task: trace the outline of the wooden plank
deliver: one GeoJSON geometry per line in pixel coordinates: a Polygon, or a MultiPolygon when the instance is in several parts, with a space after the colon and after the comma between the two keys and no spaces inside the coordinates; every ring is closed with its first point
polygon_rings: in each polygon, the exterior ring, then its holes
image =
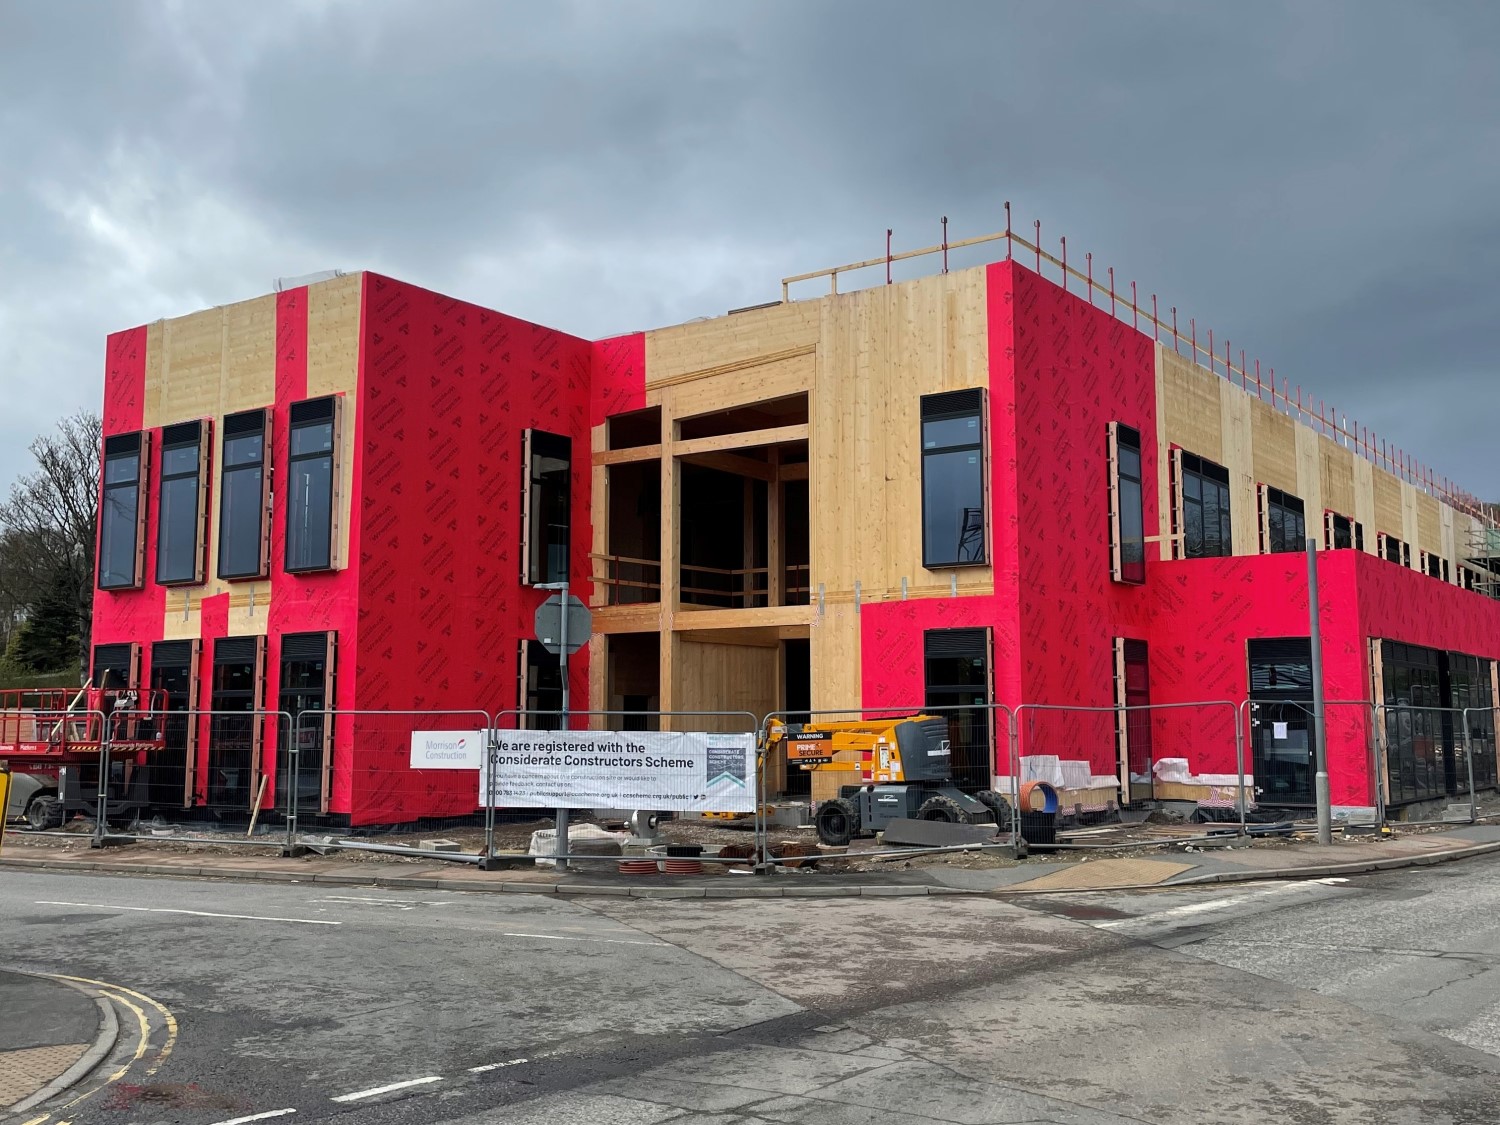
{"type": "Polygon", "coordinates": [[[149,429],[158,427],[164,424],[166,402],[164,392],[165,351],[164,342],[165,321],[158,320],[147,326],[146,362],[143,419],[143,427],[149,429]]]}
{"type": "Polygon", "coordinates": [[[1168,415],[1165,368],[1168,362],[1163,345],[1157,342],[1154,349],[1154,377],[1156,414],[1159,424],[1155,427],[1157,451],[1156,472],[1159,559],[1170,560],[1173,556],[1172,524],[1173,502],[1170,469],[1170,461],[1167,419],[1168,415]]]}
{"type": "Polygon", "coordinates": [[[680,440],[670,443],[670,453],[679,458],[690,454],[759,447],[797,441],[806,441],[809,437],[809,424],[799,424],[686,440],[680,440]]]}
{"type": "Polygon", "coordinates": [[[732,408],[808,392],[811,388],[815,375],[814,349],[809,345],[789,355],[784,353],[773,357],[759,357],[737,365],[729,372],[707,376],[694,376],[690,382],[677,381],[669,384],[675,388],[675,408],[680,418],[732,408]]]}
{"type": "Polygon", "coordinates": [[[761,309],[652,331],[645,334],[645,353],[648,391],[685,375],[709,375],[735,364],[817,344],[818,309],[816,303],[798,303],[761,309]]]}
{"type": "Polygon", "coordinates": [[[601,606],[592,610],[594,633],[605,634],[651,632],[659,632],[661,624],[661,609],[657,602],[614,606],[601,606]]]}
{"type": "Polygon", "coordinates": [[[1277,412],[1268,405],[1255,399],[1226,381],[1224,385],[1230,393],[1240,396],[1250,409],[1252,470],[1256,482],[1291,493],[1305,501],[1309,499],[1299,483],[1297,431],[1302,429],[1291,418],[1277,412]]]}
{"type": "Polygon", "coordinates": [[[1259,548],[1259,533],[1252,445],[1251,399],[1243,391],[1224,380],[1217,380],[1220,392],[1223,464],[1230,476],[1231,518],[1233,553],[1239,555],[1256,554],[1259,548]]]}
{"type": "Polygon", "coordinates": [[[1161,377],[1161,390],[1158,400],[1159,427],[1168,446],[1175,445],[1219,463],[1224,463],[1223,437],[1224,427],[1220,390],[1227,383],[1167,348],[1158,345],[1157,354],[1161,377]]]}
{"type": "Polygon", "coordinates": [[[799,605],[736,609],[681,609],[674,615],[673,628],[679,631],[690,630],[764,627],[777,627],[791,625],[811,625],[816,612],[816,607],[799,605]]]}
{"type": "Polygon", "coordinates": [[[1353,498],[1353,517],[1362,524],[1364,531],[1364,545],[1367,553],[1377,553],[1377,534],[1378,530],[1375,512],[1374,465],[1363,457],[1355,458],[1352,464],[1354,485],[1353,498]]]}
{"type": "Polygon", "coordinates": [[[754,480],[770,482],[775,479],[776,471],[768,462],[724,452],[687,454],[679,459],[685,462],[754,480]]]}
{"type": "MultiPolygon", "coordinates": [[[[1372,475],[1373,509],[1374,532],[1381,532],[1401,538],[1407,538],[1404,522],[1401,482],[1393,475],[1381,469],[1375,469],[1372,475]]],[[[1372,537],[1372,529],[1367,527],[1366,534],[1367,541],[1372,537]]]]}
{"type": "MultiPolygon", "coordinates": [[[[1306,527],[1309,534],[1322,541],[1324,533],[1324,509],[1329,506],[1324,493],[1320,442],[1316,433],[1305,426],[1294,425],[1297,485],[1296,493],[1304,502],[1306,527]]],[[[1345,515],[1349,514],[1349,509],[1340,509],[1345,515]]]]}
{"type": "Polygon", "coordinates": [[[1438,554],[1443,557],[1449,557],[1443,548],[1442,526],[1440,512],[1442,505],[1434,498],[1413,488],[1413,497],[1417,521],[1417,538],[1414,546],[1433,554],[1438,554]]]}
{"type": "Polygon", "coordinates": [[[780,450],[772,449],[769,454],[772,477],[767,489],[767,528],[768,605],[774,606],[782,605],[784,599],[785,569],[782,505],[783,488],[780,475],[780,450]]]}
{"type": "Polygon", "coordinates": [[[1355,456],[1352,451],[1341,447],[1306,426],[1298,426],[1299,448],[1304,440],[1303,435],[1316,444],[1319,460],[1319,473],[1322,490],[1322,507],[1331,509],[1347,517],[1356,518],[1355,456]]]}
{"type": "MultiPolygon", "coordinates": [[[[592,463],[596,466],[600,466],[656,460],[661,459],[662,445],[658,444],[614,450],[609,450],[596,441],[592,454],[592,463]]],[[[597,431],[604,431],[605,427],[600,426],[593,428],[597,431]]]]}
{"type": "Polygon", "coordinates": [[[308,320],[307,383],[308,398],[338,393],[354,394],[357,390],[362,298],[364,273],[354,273],[309,285],[307,297],[308,320]]]}
{"type": "Polygon", "coordinates": [[[274,294],[227,306],[222,309],[223,339],[223,399],[225,411],[230,412],[274,404],[275,397],[276,298],[274,294]]]}

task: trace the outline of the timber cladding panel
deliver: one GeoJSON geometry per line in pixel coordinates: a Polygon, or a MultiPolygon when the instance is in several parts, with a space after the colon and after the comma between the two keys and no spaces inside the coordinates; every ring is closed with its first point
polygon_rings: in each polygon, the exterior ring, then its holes
{"type": "MultiPolygon", "coordinates": [[[[1400,483],[1393,475],[1376,468],[1372,475],[1374,531],[1381,532],[1401,538],[1406,538],[1403,514],[1402,492],[1400,483]]],[[[1371,532],[1367,530],[1367,538],[1371,532]]]]}
{"type": "MultiPolygon", "coordinates": [[[[1270,405],[1247,396],[1251,411],[1252,461],[1255,481],[1303,497],[1306,491],[1299,484],[1297,445],[1297,424],[1289,417],[1275,411],[1270,405]]],[[[1227,382],[1221,382],[1226,391],[1234,392],[1235,388],[1227,382]]]]}
{"type": "MultiPolygon", "coordinates": [[[[902,577],[908,578],[909,594],[947,594],[949,572],[922,569],[920,401],[924,394],[989,386],[987,290],[985,270],[977,268],[819,300],[821,321],[810,435],[813,582],[824,584],[829,597],[850,598],[857,580],[865,600],[899,595],[902,577]]],[[[961,582],[985,588],[992,584],[990,567],[966,567],[958,571],[961,582]]]]}
{"type": "Polygon", "coordinates": [[[663,385],[742,366],[756,366],[789,353],[811,350],[818,342],[820,302],[800,302],[759,309],[649,332],[645,336],[645,384],[648,391],[663,385]]]}
{"type": "Polygon", "coordinates": [[[1165,347],[1157,345],[1156,354],[1161,374],[1161,398],[1158,404],[1158,425],[1167,446],[1175,445],[1219,463],[1223,463],[1223,423],[1219,389],[1223,381],[1165,347]]]}
{"type": "MultiPolygon", "coordinates": [[[[745,711],[759,717],[781,706],[778,678],[778,652],[775,646],[704,643],[680,637],[677,658],[672,664],[678,681],[673,693],[674,709],[686,711],[745,711]]],[[[699,717],[692,721],[711,731],[745,731],[754,727],[730,718],[699,717]]]]}
{"type": "Polygon", "coordinates": [[[1417,520],[1417,533],[1415,549],[1419,548],[1434,554],[1444,554],[1442,528],[1440,514],[1442,506],[1435,498],[1418,492],[1415,496],[1417,520]]]}
{"type": "MultiPolygon", "coordinates": [[[[1348,517],[1358,518],[1356,496],[1354,452],[1325,441],[1318,441],[1320,470],[1324,506],[1348,517]]],[[[1312,433],[1304,427],[1299,432],[1312,433]]]]}

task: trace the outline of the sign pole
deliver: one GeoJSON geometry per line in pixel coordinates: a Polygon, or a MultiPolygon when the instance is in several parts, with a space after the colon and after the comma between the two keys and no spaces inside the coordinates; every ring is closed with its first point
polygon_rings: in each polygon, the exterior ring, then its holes
{"type": "MultiPolygon", "coordinates": [[[[559,656],[561,676],[561,727],[564,732],[569,729],[569,638],[568,634],[569,584],[566,577],[559,585],[562,607],[560,626],[560,649],[559,656]]],[[[567,869],[568,836],[570,809],[560,807],[555,812],[556,869],[562,871],[567,869]]]]}
{"type": "Polygon", "coordinates": [[[1317,567],[1317,540],[1308,537],[1305,543],[1308,566],[1309,614],[1313,706],[1315,789],[1318,840],[1321,845],[1331,845],[1331,815],[1330,790],[1326,751],[1325,712],[1317,567]]]}

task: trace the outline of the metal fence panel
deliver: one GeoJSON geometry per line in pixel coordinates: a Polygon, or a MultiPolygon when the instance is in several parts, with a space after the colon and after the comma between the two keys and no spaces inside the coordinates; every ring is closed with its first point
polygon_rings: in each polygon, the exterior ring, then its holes
{"type": "Polygon", "coordinates": [[[475,861],[485,853],[485,814],[480,805],[479,772],[488,751],[489,731],[493,725],[489,713],[477,707],[427,710],[307,710],[297,715],[293,744],[286,764],[287,788],[297,794],[287,826],[287,844],[294,847],[308,843],[351,850],[399,849],[394,854],[416,852],[424,835],[437,834],[458,844],[458,850],[436,854],[475,861]]]}

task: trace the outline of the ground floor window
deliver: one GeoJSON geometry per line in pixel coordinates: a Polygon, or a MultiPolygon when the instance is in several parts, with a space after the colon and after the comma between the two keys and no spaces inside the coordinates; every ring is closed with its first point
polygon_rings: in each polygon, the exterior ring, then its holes
{"type": "Polygon", "coordinates": [[[1148,646],[1145,641],[1116,638],[1116,705],[1122,708],[1116,729],[1123,799],[1127,801],[1148,800],[1152,797],[1152,729],[1150,705],[1148,646]]]}
{"type": "Polygon", "coordinates": [[[190,779],[197,742],[196,724],[188,713],[196,708],[199,642],[190,640],[156,642],[151,649],[151,690],[162,693],[166,715],[163,722],[164,747],[154,759],[151,781],[152,803],[162,805],[190,805],[192,795],[190,779]]]}
{"type": "Polygon", "coordinates": [[[924,635],[925,703],[930,708],[956,708],[939,712],[949,724],[951,757],[954,779],[964,790],[975,791],[991,786],[991,736],[989,712],[985,708],[990,700],[990,633],[986,628],[927,631],[924,635]]]}
{"type": "Polygon", "coordinates": [[[562,707],[562,675],[559,657],[550,653],[541,643],[532,640],[523,642],[521,656],[522,667],[521,686],[521,728],[526,729],[558,730],[561,725],[559,714],[562,707]]]}
{"type": "Polygon", "coordinates": [[[1381,642],[1381,681],[1385,705],[1383,728],[1389,803],[1394,804],[1440,799],[1468,792],[1468,765],[1464,755],[1464,709],[1485,708],[1468,714],[1475,787],[1483,788],[1495,785],[1496,765],[1491,662],[1469,656],[1386,640],[1381,642]]]}
{"type": "Polygon", "coordinates": [[[255,796],[253,791],[261,744],[261,718],[251,713],[258,711],[263,692],[265,637],[222,637],[214,642],[210,705],[208,801],[210,805],[248,809],[255,796]]]}
{"type": "Polygon", "coordinates": [[[1247,642],[1253,767],[1258,803],[1269,807],[1310,805],[1314,803],[1314,725],[1312,717],[1311,643],[1308,637],[1251,639],[1247,642]]]}
{"type": "Polygon", "coordinates": [[[326,794],[323,781],[327,771],[325,732],[331,722],[325,712],[333,706],[333,666],[336,634],[331,632],[284,634],[281,645],[278,709],[291,717],[292,729],[290,735],[296,746],[296,792],[299,811],[326,810],[326,794]]]}

